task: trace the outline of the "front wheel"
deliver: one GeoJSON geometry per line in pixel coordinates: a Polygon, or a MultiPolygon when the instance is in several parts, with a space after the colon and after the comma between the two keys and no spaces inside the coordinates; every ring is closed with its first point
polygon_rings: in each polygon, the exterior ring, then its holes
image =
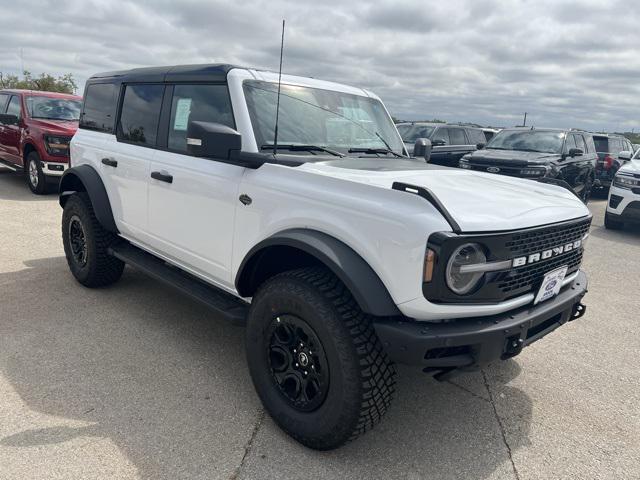
{"type": "Polygon", "coordinates": [[[76,280],[87,287],[96,287],[105,286],[115,282],[121,277],[125,263],[108,253],[109,247],[118,241],[118,236],[104,229],[97,219],[88,195],[83,191],[72,195],[66,202],[63,212],[62,221],[62,233],[64,250],[69,267],[76,280]]]}
{"type": "Polygon", "coordinates": [[[581,197],[580,197],[584,204],[586,205],[588,204],[591,197],[594,182],[592,178],[590,176],[585,183],[583,190],[581,193],[581,197]]]}
{"type": "Polygon", "coordinates": [[[39,195],[47,194],[47,186],[46,177],[43,172],[39,155],[36,151],[32,151],[27,155],[26,171],[27,183],[32,192],[39,195]]]}
{"type": "Polygon", "coordinates": [[[332,449],[356,438],[375,425],[383,416],[390,404],[395,386],[395,367],[388,359],[374,330],[369,317],[362,312],[346,287],[329,271],[319,266],[282,273],[265,282],[253,298],[247,322],[246,340],[248,364],[254,385],[267,411],[281,428],[299,442],[311,448],[322,450],[332,449]]]}

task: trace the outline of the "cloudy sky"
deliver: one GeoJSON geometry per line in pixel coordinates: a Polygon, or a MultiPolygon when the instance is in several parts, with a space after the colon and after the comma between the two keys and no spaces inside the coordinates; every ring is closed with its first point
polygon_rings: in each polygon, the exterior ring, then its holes
{"type": "Polygon", "coordinates": [[[634,1],[580,0],[447,0],[359,1],[251,0],[21,0],[4,9],[0,18],[0,72],[17,73],[22,67],[32,72],[73,73],[81,85],[94,72],[140,66],[222,62],[277,70],[281,19],[287,18],[284,71],[370,88],[382,97],[392,114],[403,119],[433,118],[506,126],[521,123],[523,111],[528,111],[528,124],[614,130],[640,130],[640,11],[634,1]]]}

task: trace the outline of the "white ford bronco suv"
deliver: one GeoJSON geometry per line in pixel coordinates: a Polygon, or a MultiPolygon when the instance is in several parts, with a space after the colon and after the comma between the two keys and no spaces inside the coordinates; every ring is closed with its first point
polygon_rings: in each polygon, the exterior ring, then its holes
{"type": "MultiPolygon", "coordinates": [[[[259,397],[277,424],[298,441],[314,449],[332,449],[360,435],[379,422],[390,404],[395,384],[394,362],[415,365],[441,378],[460,370],[474,370],[494,360],[509,358],[556,328],[583,315],[587,280],[580,267],[592,216],[582,202],[565,188],[513,178],[431,165],[422,158],[409,158],[394,124],[379,98],[366,90],[309,78],[283,75],[279,92],[278,74],[226,65],[207,65],[137,69],[96,75],[87,81],[79,131],[71,141],[71,166],[61,179],[62,233],[67,262],[75,278],[86,287],[101,287],[118,281],[127,263],[209,305],[217,315],[245,323],[248,367],[259,397]]],[[[428,141],[418,139],[416,153],[428,155],[428,141]]]]}

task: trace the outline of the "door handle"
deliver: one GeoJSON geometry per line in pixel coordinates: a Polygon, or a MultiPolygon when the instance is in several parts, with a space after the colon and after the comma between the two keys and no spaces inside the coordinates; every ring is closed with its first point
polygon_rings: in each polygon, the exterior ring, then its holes
{"type": "Polygon", "coordinates": [[[172,183],[173,179],[173,176],[167,173],[163,173],[158,171],[155,171],[151,173],[151,178],[168,183],[172,183]]]}
{"type": "Polygon", "coordinates": [[[101,162],[102,164],[116,168],[118,164],[119,163],[115,160],[111,158],[102,158],[101,162]]]}

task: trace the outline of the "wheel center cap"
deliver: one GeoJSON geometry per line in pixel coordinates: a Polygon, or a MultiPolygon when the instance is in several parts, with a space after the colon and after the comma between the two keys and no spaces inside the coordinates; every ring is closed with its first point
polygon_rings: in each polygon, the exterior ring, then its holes
{"type": "Polygon", "coordinates": [[[300,365],[304,367],[306,367],[309,363],[309,358],[306,353],[302,352],[300,352],[298,356],[298,360],[300,365]]]}

